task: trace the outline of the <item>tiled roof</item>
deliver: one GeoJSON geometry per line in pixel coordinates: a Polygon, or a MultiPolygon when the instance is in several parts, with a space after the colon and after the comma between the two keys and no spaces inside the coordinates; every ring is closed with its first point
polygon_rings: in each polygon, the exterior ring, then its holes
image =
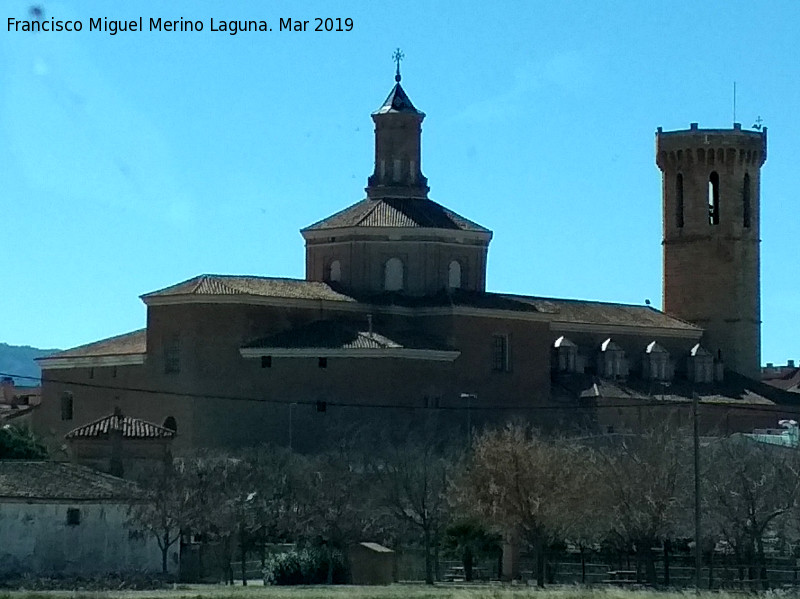
{"type": "Polygon", "coordinates": [[[401,113],[405,113],[418,114],[424,116],[424,113],[416,109],[408,96],[398,81],[393,88],[380,108],[374,114],[401,113]]]}
{"type": "Polygon", "coordinates": [[[95,500],[112,500],[123,501],[136,495],[137,487],[132,482],[97,472],[85,467],[62,462],[15,460],[0,460],[0,502],[4,499],[37,499],[90,501],[95,500]]]}
{"type": "MultiPolygon", "coordinates": [[[[167,288],[144,295],[143,299],[158,297],[188,295],[245,295],[293,299],[304,299],[349,302],[359,302],[365,304],[416,308],[457,306],[480,309],[541,313],[552,316],[552,321],[579,324],[619,326],[641,326],[690,331],[701,331],[696,325],[672,317],[649,306],[539,297],[486,292],[457,291],[422,297],[393,293],[370,295],[348,294],[327,283],[294,279],[247,276],[213,275],[208,274],[199,276],[167,288]]],[[[55,356],[70,355],[77,351],[83,352],[118,339],[115,338],[59,354],[55,356]]],[[[140,331],[130,335],[141,334],[141,351],[144,352],[144,332],[140,331]]],[[[93,355],[85,352],[78,355],[93,355]]]]}
{"type": "Polygon", "coordinates": [[[295,279],[248,276],[216,275],[204,274],[163,289],[142,295],[143,300],[153,297],[159,297],[179,295],[245,295],[299,299],[327,300],[332,301],[355,301],[353,298],[338,292],[325,283],[295,279]]]}
{"type": "Polygon", "coordinates": [[[14,406],[6,404],[0,404],[0,425],[12,420],[30,415],[34,410],[38,408],[38,405],[22,405],[14,406]]]}
{"type": "Polygon", "coordinates": [[[354,227],[432,228],[490,233],[489,230],[465,218],[429,199],[411,198],[382,198],[380,199],[365,199],[325,219],[306,227],[303,231],[308,231],[354,227]]]}
{"type": "Polygon", "coordinates": [[[527,304],[535,308],[538,312],[553,314],[555,322],[584,323],[607,325],[621,325],[648,326],[662,328],[693,330],[701,330],[696,325],[670,316],[649,306],[580,300],[535,297],[518,295],[498,294],[503,297],[527,304]]]}
{"type": "Polygon", "coordinates": [[[65,435],[65,439],[81,439],[92,438],[101,439],[108,438],[110,431],[115,430],[121,430],[123,438],[132,439],[167,439],[175,437],[175,431],[156,424],[121,414],[111,414],[88,424],[75,428],[65,435]]]}
{"type": "Polygon", "coordinates": [[[800,368],[782,367],[781,372],[776,375],[771,375],[762,374],[762,381],[777,388],[796,393],[800,393],[800,368]]]}
{"type": "Polygon", "coordinates": [[[55,358],[90,357],[142,354],[146,353],[146,328],[116,336],[70,349],[37,359],[44,361],[55,358]]]}
{"type": "Polygon", "coordinates": [[[357,324],[338,320],[322,320],[287,330],[247,344],[247,348],[287,348],[366,349],[410,349],[451,350],[444,343],[432,337],[411,332],[392,333],[391,338],[386,334],[380,333],[373,329],[370,333],[366,322],[357,324]]]}
{"type": "Polygon", "coordinates": [[[554,395],[569,396],[573,398],[590,399],[657,401],[672,402],[690,402],[696,392],[702,404],[725,404],[732,407],[744,405],[794,405],[800,401],[796,395],[773,388],[761,382],[738,374],[732,371],[725,370],[724,381],[700,384],[677,378],[665,385],[661,383],[632,376],[627,381],[616,381],[587,374],[563,374],[554,379],[554,395]]]}

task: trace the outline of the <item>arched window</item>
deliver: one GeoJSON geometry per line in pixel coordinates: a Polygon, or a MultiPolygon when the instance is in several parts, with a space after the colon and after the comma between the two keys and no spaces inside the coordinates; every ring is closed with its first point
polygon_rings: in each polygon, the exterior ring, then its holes
{"type": "Polygon", "coordinates": [[[460,289],[462,284],[462,271],[461,266],[459,262],[455,260],[450,262],[448,270],[448,288],[453,289],[460,289]]]}
{"type": "Polygon", "coordinates": [[[751,226],[751,183],[749,174],[746,173],[744,177],[742,194],[743,208],[743,227],[748,228],[751,226]]]}
{"type": "Polygon", "coordinates": [[[404,285],[404,270],[403,263],[399,258],[393,257],[386,261],[384,269],[384,290],[389,291],[399,291],[403,289],[404,285]]]}
{"type": "Polygon", "coordinates": [[[164,428],[177,432],[177,425],[176,420],[173,416],[169,416],[164,420],[163,427],[164,428]]]}
{"type": "Polygon", "coordinates": [[[330,263],[329,270],[329,274],[328,278],[330,282],[339,282],[341,279],[341,263],[339,260],[335,260],[330,263]]]}
{"type": "Polygon", "coordinates": [[[709,176],[708,195],[708,202],[709,224],[712,225],[719,225],[720,221],[719,190],[719,174],[714,170],[709,176]]]}
{"type": "Polygon", "coordinates": [[[678,228],[682,228],[684,225],[684,199],[683,176],[680,172],[676,178],[676,223],[678,228]]]}

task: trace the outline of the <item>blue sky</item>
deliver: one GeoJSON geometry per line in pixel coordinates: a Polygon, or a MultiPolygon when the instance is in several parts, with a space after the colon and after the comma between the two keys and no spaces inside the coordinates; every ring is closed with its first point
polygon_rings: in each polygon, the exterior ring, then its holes
{"type": "Polygon", "coordinates": [[[361,199],[373,158],[371,112],[381,103],[393,85],[392,51],[398,46],[404,50],[403,85],[416,106],[428,114],[423,126],[423,171],[430,180],[431,198],[495,231],[489,254],[488,288],[493,291],[635,303],[661,304],[660,174],[654,162],[654,129],[732,126],[732,82],[737,81],[737,119],[748,129],[760,115],[769,129],[769,158],[762,172],[762,362],[800,358],[796,332],[800,321],[799,228],[795,207],[800,94],[799,52],[800,10],[795,2],[673,2],[405,1],[401,3],[197,1],[107,3],[101,0],[4,0],[0,26],[0,255],[4,282],[0,296],[0,342],[66,348],[145,326],[145,308],[137,296],[203,273],[304,277],[304,251],[299,229],[361,199]],[[204,32],[89,33],[89,18],[136,19],[202,19],[204,32]],[[8,33],[4,24],[8,17],[27,18],[32,2],[42,7],[46,18],[83,20],[82,33],[8,33]],[[353,18],[352,32],[278,32],[278,18],[309,19],[320,17],[353,18]],[[228,34],[209,32],[209,20],[266,19],[273,32],[228,34]]]}

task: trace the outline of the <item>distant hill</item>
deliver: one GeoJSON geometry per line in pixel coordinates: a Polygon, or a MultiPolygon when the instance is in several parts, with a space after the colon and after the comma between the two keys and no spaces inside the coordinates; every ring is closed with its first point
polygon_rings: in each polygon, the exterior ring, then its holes
{"type": "MultiPolygon", "coordinates": [[[[51,354],[58,351],[57,349],[40,349],[28,346],[15,346],[4,343],[0,343],[0,373],[7,373],[20,376],[35,377],[40,377],[41,373],[40,369],[35,361],[35,358],[51,354]]],[[[35,380],[15,377],[15,384],[18,386],[33,386],[39,383],[35,380]]]]}

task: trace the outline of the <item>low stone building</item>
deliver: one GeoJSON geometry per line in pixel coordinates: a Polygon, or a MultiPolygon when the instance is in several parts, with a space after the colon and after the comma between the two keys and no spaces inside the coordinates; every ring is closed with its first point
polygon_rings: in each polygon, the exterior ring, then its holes
{"type": "Polygon", "coordinates": [[[76,465],[46,461],[0,460],[0,577],[70,575],[86,576],[137,571],[161,572],[161,554],[156,539],[139,531],[129,523],[128,506],[137,490],[133,483],[76,465]]]}
{"type": "Polygon", "coordinates": [[[71,460],[76,463],[117,476],[135,479],[138,472],[172,460],[171,445],[176,434],[175,430],[122,414],[118,406],[113,413],[74,429],[65,435],[71,460]]]}

